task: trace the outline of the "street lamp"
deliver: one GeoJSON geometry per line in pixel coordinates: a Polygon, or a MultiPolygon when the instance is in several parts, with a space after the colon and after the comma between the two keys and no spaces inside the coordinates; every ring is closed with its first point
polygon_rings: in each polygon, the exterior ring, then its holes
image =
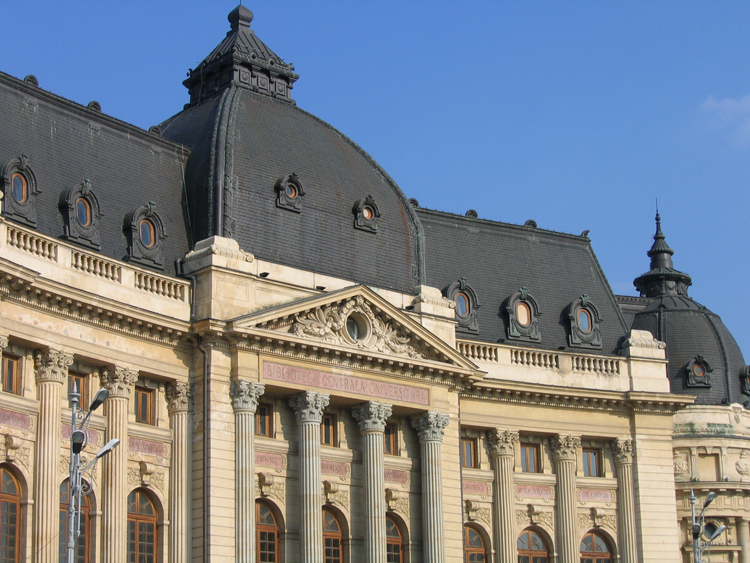
{"type": "Polygon", "coordinates": [[[80,395],[76,381],[69,393],[69,400],[72,413],[72,431],[70,441],[71,454],[70,459],[69,494],[67,552],[66,563],[75,563],[75,551],[77,540],[80,534],[81,506],[81,498],[92,491],[88,484],[82,485],[82,476],[91,470],[99,459],[110,452],[119,445],[120,440],[115,438],[109,441],[98,451],[93,460],[81,469],[80,453],[88,445],[88,433],[91,413],[97,409],[109,397],[109,391],[103,388],[98,391],[85,416],[79,408],[80,395]],[[82,419],[78,425],[78,418],[82,419]]]}
{"type": "Polygon", "coordinates": [[[703,563],[703,552],[710,547],[714,540],[716,540],[726,529],[725,525],[720,526],[709,535],[707,541],[701,541],[700,536],[705,530],[705,509],[716,499],[717,495],[715,492],[709,492],[698,516],[696,518],[696,503],[698,499],[695,495],[692,489],[690,499],[692,518],[692,532],[694,560],[695,563],[703,563]]]}

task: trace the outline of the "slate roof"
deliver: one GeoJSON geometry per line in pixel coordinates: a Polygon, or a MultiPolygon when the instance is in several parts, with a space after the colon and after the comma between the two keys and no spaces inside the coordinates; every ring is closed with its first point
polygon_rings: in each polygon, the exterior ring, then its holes
{"type": "Polygon", "coordinates": [[[563,315],[568,305],[585,293],[601,314],[602,350],[586,350],[581,352],[597,354],[614,354],[618,349],[618,342],[628,329],[587,237],[564,234],[536,228],[496,222],[419,208],[417,212],[425,230],[426,248],[426,284],[443,289],[462,277],[478,295],[479,333],[459,337],[491,342],[506,342],[515,345],[554,349],[570,349],[563,315]],[[541,309],[540,325],[542,336],[540,343],[511,341],[507,339],[503,302],[516,291],[524,285],[541,309]]]}
{"type": "Polygon", "coordinates": [[[55,95],[22,80],[0,73],[0,122],[2,126],[0,137],[0,165],[26,155],[40,191],[37,201],[38,217],[36,230],[49,236],[58,237],[63,234],[63,219],[58,207],[59,193],[88,179],[101,207],[101,254],[117,259],[124,259],[127,251],[127,242],[122,229],[125,215],[153,200],[156,204],[155,210],[164,222],[167,236],[164,242],[164,273],[174,274],[174,260],[183,256],[189,250],[181,203],[183,187],[182,174],[183,159],[189,155],[189,150],[146,131],[55,95]]]}

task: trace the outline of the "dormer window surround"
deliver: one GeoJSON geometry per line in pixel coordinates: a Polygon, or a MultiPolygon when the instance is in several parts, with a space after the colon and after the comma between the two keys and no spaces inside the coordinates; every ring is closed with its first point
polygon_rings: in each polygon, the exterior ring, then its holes
{"type": "Polygon", "coordinates": [[[302,198],[306,193],[299,178],[296,173],[293,173],[278,179],[275,185],[276,197],[276,206],[285,209],[298,213],[302,212],[302,198]]]}
{"type": "Polygon", "coordinates": [[[378,220],[381,214],[373,197],[369,195],[354,204],[353,210],[355,217],[354,227],[357,229],[374,233],[378,231],[378,220]]]}
{"type": "Polygon", "coordinates": [[[505,311],[508,323],[507,328],[507,335],[510,340],[537,342],[541,341],[541,332],[539,328],[539,318],[541,315],[537,301],[530,295],[526,287],[521,287],[517,292],[512,295],[506,300],[505,311]]]}
{"type": "Polygon", "coordinates": [[[709,388],[712,386],[710,378],[710,374],[713,370],[704,356],[699,354],[687,363],[685,367],[688,387],[698,387],[709,388]]]}
{"type": "Polygon", "coordinates": [[[602,343],[600,327],[601,319],[598,310],[585,293],[568,306],[567,317],[568,338],[570,346],[576,348],[601,349],[602,343]]]}
{"type": "Polygon", "coordinates": [[[58,200],[58,207],[63,219],[63,234],[61,238],[100,251],[100,221],[102,216],[98,200],[92,189],[90,180],[85,180],[77,186],[61,191],[58,200]]]}
{"type": "Polygon", "coordinates": [[[123,226],[123,230],[128,241],[127,255],[124,260],[156,268],[163,269],[163,242],[167,235],[162,220],[154,210],[156,205],[153,201],[126,215],[123,226]]]}
{"type": "Polygon", "coordinates": [[[2,181],[3,201],[3,215],[28,226],[35,227],[37,220],[37,204],[36,199],[39,192],[35,176],[29,164],[29,157],[22,154],[17,158],[6,163],[0,172],[0,181],[2,181]]]}
{"type": "Polygon", "coordinates": [[[474,334],[478,333],[478,324],[477,311],[480,306],[476,292],[470,286],[464,277],[453,283],[444,290],[444,296],[456,303],[455,313],[455,317],[458,323],[456,330],[460,333],[474,334]]]}

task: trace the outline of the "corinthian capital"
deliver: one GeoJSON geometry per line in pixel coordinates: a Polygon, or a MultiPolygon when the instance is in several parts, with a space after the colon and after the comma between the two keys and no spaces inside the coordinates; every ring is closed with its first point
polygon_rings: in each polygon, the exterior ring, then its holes
{"type": "Polygon", "coordinates": [[[492,429],[487,432],[490,454],[494,456],[513,456],[515,452],[514,446],[519,440],[519,433],[506,430],[496,429],[492,429]]]}
{"type": "Polygon", "coordinates": [[[138,371],[130,368],[122,366],[115,366],[113,367],[105,367],[100,369],[100,379],[101,385],[109,391],[111,397],[116,397],[129,398],[132,392],[133,387],[138,378],[138,371]]]}
{"type": "Polygon", "coordinates": [[[246,412],[255,413],[257,409],[259,397],[263,395],[265,388],[265,384],[254,382],[240,380],[231,382],[230,393],[232,400],[232,406],[236,412],[246,412]]]}
{"type": "Polygon", "coordinates": [[[384,432],[386,421],[392,414],[392,406],[387,404],[371,401],[357,405],[352,408],[352,413],[355,419],[358,421],[361,432],[364,433],[374,431],[384,432]]]}
{"type": "Polygon", "coordinates": [[[67,378],[69,366],[73,364],[73,354],[67,354],[61,351],[50,349],[46,351],[40,350],[35,350],[34,357],[35,377],[37,382],[51,381],[52,382],[62,383],[67,378]]]}
{"type": "Polygon", "coordinates": [[[179,382],[171,383],[166,386],[166,396],[169,413],[186,412],[190,410],[190,404],[193,394],[193,390],[190,384],[179,382]]]}
{"type": "Polygon", "coordinates": [[[412,425],[418,432],[419,442],[433,441],[442,442],[444,435],[444,430],[450,422],[449,415],[433,412],[427,412],[420,415],[416,418],[412,419],[412,425]]]}
{"type": "Polygon", "coordinates": [[[581,441],[580,437],[565,435],[558,435],[550,438],[550,443],[553,455],[553,459],[556,461],[570,460],[575,461],[577,456],[577,452],[581,445],[581,441]]]}
{"type": "Polygon", "coordinates": [[[612,441],[611,445],[615,460],[616,465],[625,465],[633,463],[634,447],[634,443],[632,439],[617,439],[612,441]]]}
{"type": "Polygon", "coordinates": [[[310,391],[306,391],[292,397],[289,403],[295,412],[297,424],[310,423],[315,423],[319,424],[322,422],[323,410],[329,405],[329,395],[310,391]]]}

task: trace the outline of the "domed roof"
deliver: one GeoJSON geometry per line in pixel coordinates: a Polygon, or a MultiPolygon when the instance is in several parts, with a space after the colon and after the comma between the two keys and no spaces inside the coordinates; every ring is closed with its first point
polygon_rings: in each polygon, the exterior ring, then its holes
{"type": "Polygon", "coordinates": [[[250,29],[251,11],[240,8],[230,14],[231,29],[225,38],[185,81],[191,100],[184,110],[161,125],[163,136],[192,148],[185,173],[189,229],[194,242],[216,235],[236,239],[241,247],[261,259],[371,285],[411,293],[423,277],[422,228],[418,217],[397,185],[365,151],[332,126],[297,107],[291,97],[292,84],[298,79],[292,67],[267,47],[250,29]]]}
{"type": "Polygon", "coordinates": [[[739,347],[720,317],[689,297],[687,291],[692,282],[690,276],[674,269],[671,257],[674,252],[667,244],[661,229],[660,215],[656,215],[657,228],[653,245],[648,254],[651,258],[651,270],[637,278],[634,283],[643,297],[651,298],[652,302],[634,316],[633,329],[650,331],[658,340],[666,342],[669,378],[672,392],[695,395],[697,404],[745,403],[749,398],[743,394],[748,390],[743,384],[745,362],[739,347]]]}

